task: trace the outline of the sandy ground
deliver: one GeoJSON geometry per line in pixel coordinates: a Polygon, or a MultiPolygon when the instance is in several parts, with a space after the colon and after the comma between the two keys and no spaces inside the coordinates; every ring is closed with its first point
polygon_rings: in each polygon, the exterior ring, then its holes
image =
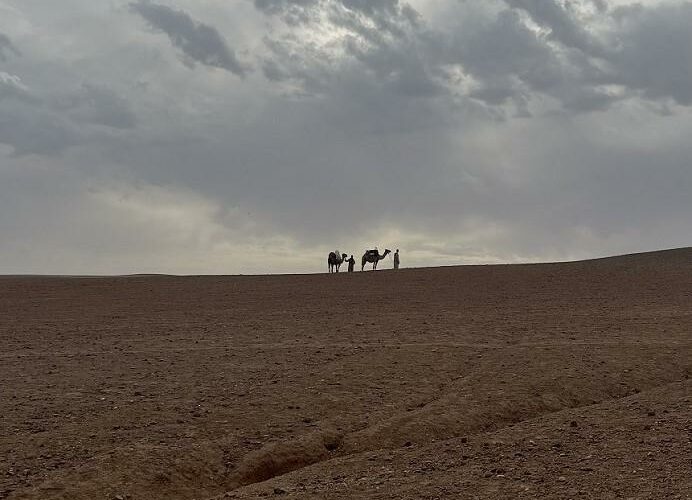
{"type": "Polygon", "coordinates": [[[283,498],[692,498],[692,250],[685,249],[576,263],[515,266],[476,266],[309,276],[57,278],[3,277],[0,283],[0,499],[189,499],[278,497],[283,498]]]}

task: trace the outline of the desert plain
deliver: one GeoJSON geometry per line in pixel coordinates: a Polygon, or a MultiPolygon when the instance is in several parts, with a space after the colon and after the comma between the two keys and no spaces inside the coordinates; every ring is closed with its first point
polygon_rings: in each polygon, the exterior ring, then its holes
{"type": "Polygon", "coordinates": [[[392,261],[383,261],[378,272],[269,276],[0,277],[0,499],[91,500],[268,498],[381,499],[435,498],[692,499],[692,248],[568,263],[388,270],[392,261]]]}

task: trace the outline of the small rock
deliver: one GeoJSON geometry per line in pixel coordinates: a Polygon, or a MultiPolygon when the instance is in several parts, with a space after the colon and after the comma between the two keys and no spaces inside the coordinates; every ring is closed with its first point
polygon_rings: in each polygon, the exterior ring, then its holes
{"type": "Polygon", "coordinates": [[[282,495],[287,493],[286,490],[283,489],[279,487],[275,487],[273,491],[275,495],[282,495]]]}
{"type": "Polygon", "coordinates": [[[567,479],[565,476],[559,476],[558,479],[558,481],[564,482],[568,480],[567,479]]]}

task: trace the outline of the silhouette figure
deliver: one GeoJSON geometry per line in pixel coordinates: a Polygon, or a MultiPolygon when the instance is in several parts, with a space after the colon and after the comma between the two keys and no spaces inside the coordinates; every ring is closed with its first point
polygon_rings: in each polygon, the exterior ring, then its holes
{"type": "Polygon", "coordinates": [[[354,271],[355,260],[352,254],[349,259],[346,261],[348,264],[348,272],[350,273],[354,272],[354,271]]]}
{"type": "Polygon", "coordinates": [[[400,261],[399,253],[399,249],[397,249],[394,254],[393,260],[394,262],[394,269],[399,269],[400,261]]]}

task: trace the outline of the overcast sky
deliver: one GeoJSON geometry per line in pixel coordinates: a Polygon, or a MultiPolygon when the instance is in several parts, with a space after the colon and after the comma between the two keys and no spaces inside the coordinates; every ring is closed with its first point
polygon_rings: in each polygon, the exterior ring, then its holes
{"type": "Polygon", "coordinates": [[[324,272],[330,249],[361,255],[366,247],[401,248],[402,266],[565,260],[692,245],[692,2],[673,0],[635,2],[619,0],[95,0],[0,0],[0,273],[84,274],[324,272]]]}

